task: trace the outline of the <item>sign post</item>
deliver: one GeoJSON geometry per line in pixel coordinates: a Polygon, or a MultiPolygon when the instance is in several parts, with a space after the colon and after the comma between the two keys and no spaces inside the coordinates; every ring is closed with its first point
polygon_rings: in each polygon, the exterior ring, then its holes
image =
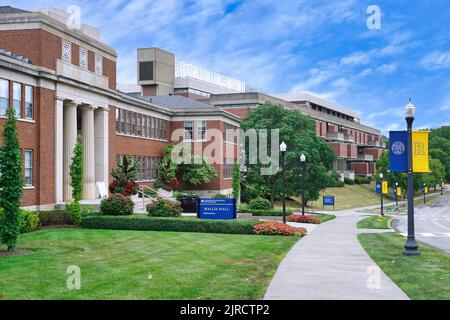
{"type": "Polygon", "coordinates": [[[237,210],[236,199],[220,199],[202,198],[198,199],[197,213],[197,217],[201,219],[216,220],[232,220],[237,218],[237,210]]]}
{"type": "Polygon", "coordinates": [[[333,196],[328,196],[324,195],[323,198],[323,209],[325,209],[325,206],[333,206],[333,210],[335,210],[335,197],[333,196]]]}

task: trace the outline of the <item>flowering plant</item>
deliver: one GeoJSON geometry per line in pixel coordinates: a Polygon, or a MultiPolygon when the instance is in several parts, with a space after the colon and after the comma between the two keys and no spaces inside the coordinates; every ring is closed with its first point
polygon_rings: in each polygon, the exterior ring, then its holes
{"type": "Polygon", "coordinates": [[[318,218],[311,215],[305,215],[295,214],[287,217],[287,221],[291,222],[304,223],[319,224],[322,222],[318,218]]]}
{"type": "Polygon", "coordinates": [[[254,234],[261,235],[273,235],[294,236],[302,236],[306,235],[307,231],[305,228],[295,228],[283,223],[272,221],[265,221],[255,225],[253,231],[254,234]]]}

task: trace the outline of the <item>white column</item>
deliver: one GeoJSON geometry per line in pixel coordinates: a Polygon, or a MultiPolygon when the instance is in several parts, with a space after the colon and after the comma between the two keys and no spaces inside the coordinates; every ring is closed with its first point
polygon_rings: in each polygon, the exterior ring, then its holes
{"type": "Polygon", "coordinates": [[[70,183],[71,182],[70,173],[70,166],[72,161],[73,151],[74,147],[76,143],[77,133],[77,104],[73,102],[65,102],[64,105],[64,136],[63,134],[64,142],[64,147],[63,145],[64,153],[64,183],[63,187],[64,193],[64,201],[67,202],[72,199],[72,195],[70,183]]]}
{"type": "MultiPolygon", "coordinates": [[[[96,182],[103,183],[107,191],[108,190],[109,180],[109,144],[109,134],[108,130],[109,126],[109,110],[104,108],[100,108],[95,111],[94,115],[95,129],[95,176],[96,182]]],[[[99,195],[98,190],[96,190],[96,197],[99,195]]]]}
{"type": "Polygon", "coordinates": [[[63,182],[64,168],[63,164],[64,156],[63,124],[64,120],[64,102],[61,98],[56,98],[55,103],[55,179],[55,203],[59,204],[63,202],[63,182]]]}
{"type": "Polygon", "coordinates": [[[82,130],[84,153],[84,157],[83,198],[87,200],[95,199],[95,159],[94,118],[94,109],[90,106],[82,106],[82,130]]]}

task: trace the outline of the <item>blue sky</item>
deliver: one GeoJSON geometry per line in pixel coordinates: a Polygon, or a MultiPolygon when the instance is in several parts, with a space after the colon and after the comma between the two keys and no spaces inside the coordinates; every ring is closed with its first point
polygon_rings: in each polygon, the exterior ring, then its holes
{"type": "Polygon", "coordinates": [[[179,60],[187,61],[244,81],[268,93],[293,92],[312,92],[362,113],[362,121],[386,131],[404,128],[403,107],[411,95],[418,109],[415,127],[434,127],[450,124],[450,3],[446,0],[388,0],[330,0],[286,1],[198,0],[182,1],[168,0],[48,1],[31,1],[13,0],[0,3],[26,9],[53,7],[65,9],[70,5],[77,5],[81,8],[82,22],[102,28],[102,40],[118,50],[118,82],[123,83],[135,83],[136,48],[155,46],[174,52],[179,60]],[[381,29],[369,30],[366,24],[368,5],[378,5],[381,10],[381,29]]]}

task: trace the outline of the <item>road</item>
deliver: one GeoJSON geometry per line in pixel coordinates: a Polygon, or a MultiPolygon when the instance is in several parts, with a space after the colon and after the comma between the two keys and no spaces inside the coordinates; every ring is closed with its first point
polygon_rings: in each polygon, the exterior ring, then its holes
{"type": "MultiPolygon", "coordinates": [[[[416,240],[420,241],[431,246],[442,250],[448,254],[450,254],[450,196],[445,196],[434,201],[432,206],[422,206],[416,207],[415,214],[415,228],[416,240]]],[[[405,236],[407,233],[407,215],[404,216],[400,216],[394,219],[391,225],[398,232],[405,236]]]]}

